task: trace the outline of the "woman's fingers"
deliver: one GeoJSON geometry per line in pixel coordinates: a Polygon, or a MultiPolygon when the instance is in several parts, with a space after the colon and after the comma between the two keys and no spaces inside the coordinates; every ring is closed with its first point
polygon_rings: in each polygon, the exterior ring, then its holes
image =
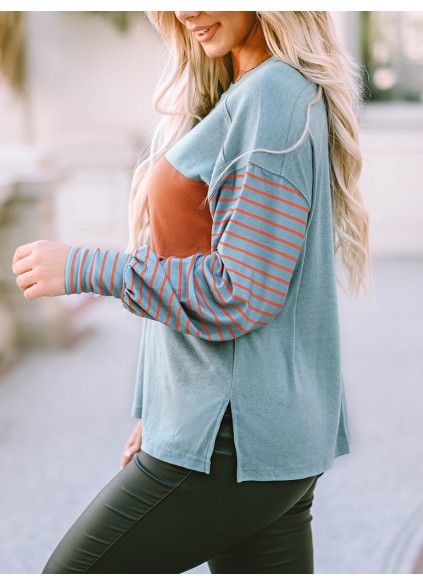
{"type": "Polygon", "coordinates": [[[130,449],[129,448],[125,448],[123,453],[121,457],[121,467],[123,467],[130,461],[132,457],[132,453],[130,449]]]}
{"type": "Polygon", "coordinates": [[[121,460],[120,464],[121,468],[125,467],[132,459],[134,455],[140,451],[140,448],[137,448],[137,446],[132,446],[132,447],[125,449],[125,450],[121,458],[121,460]]]}
{"type": "Polygon", "coordinates": [[[18,277],[16,281],[19,287],[23,290],[25,298],[29,300],[34,299],[40,297],[44,295],[44,291],[42,287],[36,282],[33,270],[28,272],[29,273],[25,273],[19,277],[18,277]]]}
{"type": "Polygon", "coordinates": [[[142,434],[142,421],[138,421],[124,446],[123,453],[121,457],[120,464],[121,469],[125,467],[131,460],[135,454],[141,450],[142,434]]]}
{"type": "Polygon", "coordinates": [[[15,263],[20,260],[30,255],[33,249],[33,247],[34,243],[28,243],[17,248],[13,257],[12,264],[13,268],[15,264],[15,263]]]}
{"type": "Polygon", "coordinates": [[[37,283],[24,290],[24,297],[29,300],[38,298],[46,295],[46,294],[43,288],[37,283]]]}
{"type": "Polygon", "coordinates": [[[19,275],[16,280],[16,282],[19,288],[25,291],[28,287],[30,287],[36,283],[37,282],[36,277],[34,271],[30,270],[27,271],[22,274],[20,273],[16,273],[19,275]]]}
{"type": "Polygon", "coordinates": [[[12,270],[16,275],[20,275],[31,270],[32,268],[32,262],[31,255],[27,255],[27,256],[21,259],[14,262],[12,266],[12,270]]]}
{"type": "Polygon", "coordinates": [[[30,270],[25,272],[17,277],[16,282],[19,288],[24,291],[24,295],[26,299],[34,299],[43,296],[45,293],[43,289],[42,284],[39,284],[37,280],[36,271],[30,270]]]}

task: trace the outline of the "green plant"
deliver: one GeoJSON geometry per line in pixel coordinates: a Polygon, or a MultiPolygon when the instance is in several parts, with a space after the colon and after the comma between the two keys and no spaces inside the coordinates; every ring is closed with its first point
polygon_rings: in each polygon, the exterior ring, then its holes
{"type": "Polygon", "coordinates": [[[16,11],[0,11],[0,73],[19,94],[23,91],[25,78],[25,44],[24,21],[24,13],[16,11]]]}

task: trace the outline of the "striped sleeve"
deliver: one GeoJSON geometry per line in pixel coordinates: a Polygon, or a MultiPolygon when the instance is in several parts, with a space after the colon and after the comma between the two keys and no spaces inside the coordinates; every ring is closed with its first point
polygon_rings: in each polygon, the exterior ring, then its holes
{"type": "Polygon", "coordinates": [[[308,223],[310,208],[306,199],[286,178],[264,170],[249,162],[245,167],[225,178],[217,194],[209,203],[213,219],[210,254],[206,255],[199,253],[185,258],[171,257],[165,259],[157,256],[150,245],[144,245],[129,255],[122,253],[98,249],[94,250],[73,247],[69,254],[66,272],[66,290],[68,294],[88,291],[119,297],[127,310],[142,317],[160,321],[176,331],[196,336],[211,341],[223,341],[233,339],[268,324],[283,310],[289,287],[302,247],[308,223]]]}

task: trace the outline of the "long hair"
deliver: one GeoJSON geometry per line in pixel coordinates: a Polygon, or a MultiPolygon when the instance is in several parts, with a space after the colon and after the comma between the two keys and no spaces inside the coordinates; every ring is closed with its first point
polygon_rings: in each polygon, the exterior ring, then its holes
{"type": "MultiPolygon", "coordinates": [[[[362,161],[359,144],[357,114],[359,103],[359,66],[337,41],[331,17],[327,11],[258,11],[256,14],[270,53],[299,71],[304,77],[317,84],[319,96],[323,94],[327,105],[332,207],[335,255],[339,252],[347,274],[350,293],[367,292],[366,284],[371,275],[369,244],[369,219],[358,185],[362,167],[362,161]]],[[[161,35],[168,49],[168,59],[153,98],[153,106],[163,116],[154,133],[149,148],[134,171],[129,204],[129,234],[128,252],[147,242],[149,237],[149,223],[147,197],[147,185],[152,167],[165,152],[214,108],[223,92],[229,87],[233,73],[231,55],[210,58],[172,11],[146,12],[151,24],[161,35]]]]}

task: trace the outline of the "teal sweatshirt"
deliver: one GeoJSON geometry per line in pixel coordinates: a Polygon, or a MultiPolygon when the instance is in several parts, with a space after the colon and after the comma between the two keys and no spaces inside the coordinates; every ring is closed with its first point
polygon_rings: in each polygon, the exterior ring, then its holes
{"type": "Polygon", "coordinates": [[[143,418],[143,450],[154,457],[208,474],[215,440],[225,408],[231,403],[237,461],[237,480],[288,480],[316,475],[331,467],[335,458],[350,451],[348,420],[341,361],[332,218],[326,105],[323,97],[310,107],[318,88],[293,68],[273,56],[230,85],[212,111],[167,151],[153,174],[148,195],[151,214],[151,241],[128,254],[112,250],[71,247],[66,266],[66,294],[95,293],[119,297],[124,308],[143,319],[133,416],[143,418]],[[201,206],[201,194],[209,196],[207,206],[201,206]],[[288,150],[287,154],[275,154],[266,150],[288,150]]]}

